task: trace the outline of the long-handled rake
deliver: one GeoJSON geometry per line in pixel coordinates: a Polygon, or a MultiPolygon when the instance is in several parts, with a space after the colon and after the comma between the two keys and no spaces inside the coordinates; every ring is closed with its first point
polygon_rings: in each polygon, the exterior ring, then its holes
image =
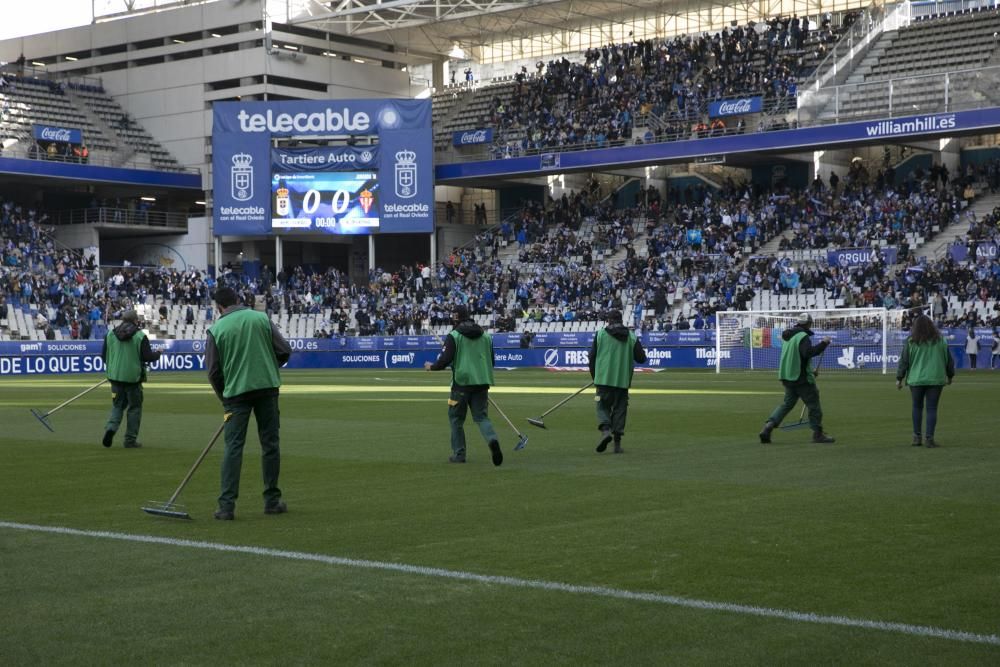
{"type": "Polygon", "coordinates": [[[47,420],[49,416],[92,391],[109,382],[107,378],[88,388],[43,414],[34,409],[29,410],[42,424],[46,428],[53,433],[54,430],[47,420]]]}
{"type": "Polygon", "coordinates": [[[551,408],[538,417],[536,418],[528,418],[527,421],[531,425],[545,429],[544,418],[557,409],[594,385],[594,381],[588,384],[567,397],[563,399],[551,408]]]}
{"type": "Polygon", "coordinates": [[[191,519],[190,515],[183,506],[175,502],[193,475],[222,433],[226,423],[231,415],[227,413],[222,424],[218,428],[191,468],[169,500],[165,502],[150,501],[140,509],[149,514],[172,518],[191,519]]]}
{"type": "Polygon", "coordinates": [[[779,429],[784,430],[789,430],[804,427],[809,425],[809,421],[805,419],[806,406],[804,404],[800,413],[799,420],[796,422],[780,426],[779,429]]]}
{"type": "Polygon", "coordinates": [[[513,423],[490,396],[488,400],[492,406],[510,426],[517,435],[519,439],[514,449],[516,451],[523,449],[528,443],[528,437],[521,433],[513,423]]]}

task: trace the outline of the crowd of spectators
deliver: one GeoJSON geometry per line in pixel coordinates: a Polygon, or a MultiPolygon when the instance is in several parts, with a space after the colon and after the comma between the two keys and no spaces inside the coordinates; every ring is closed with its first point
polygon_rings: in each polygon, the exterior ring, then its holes
{"type": "Polygon", "coordinates": [[[927,172],[919,168],[902,184],[896,186],[894,175],[881,171],[872,179],[858,161],[842,180],[832,171],[827,184],[818,176],[812,183],[802,209],[803,215],[792,224],[792,235],[782,240],[778,250],[819,249],[830,247],[870,247],[878,242],[899,248],[901,258],[905,259],[909,253],[908,235],[930,240],[942,229],[956,220],[965,202],[963,198],[964,186],[960,180],[938,180],[938,170],[927,172]]]}
{"type": "Polygon", "coordinates": [[[7,304],[18,306],[22,304],[42,304],[53,309],[54,317],[43,316],[35,321],[36,326],[45,332],[47,337],[54,337],[54,327],[66,327],[77,332],[77,337],[89,334],[95,320],[91,315],[90,304],[99,305],[101,300],[94,290],[95,265],[92,258],[88,261],[71,251],[59,248],[43,229],[48,217],[36,208],[0,199],[0,309],[5,313],[7,304]]]}
{"type": "MultiPolygon", "coordinates": [[[[298,266],[276,274],[266,265],[252,279],[235,267],[221,267],[218,283],[236,287],[245,305],[263,307],[269,312],[319,316],[316,335],[412,335],[449,322],[452,305],[464,304],[500,331],[522,330],[525,322],[549,323],[599,320],[606,309],[634,308],[632,321],[644,329],[711,328],[718,308],[747,308],[756,294],[822,290],[845,306],[910,307],[941,299],[936,309],[942,324],[998,324],[974,311],[948,312],[946,296],[986,303],[1000,294],[1000,265],[973,250],[980,243],[1000,243],[1000,209],[972,223],[966,243],[973,249],[965,260],[946,257],[918,262],[905,248],[905,233],[914,232],[928,237],[963,215],[960,192],[967,178],[941,179],[940,171],[920,173],[897,187],[882,174],[870,179],[860,168],[853,168],[841,178],[833,175],[802,190],[786,187],[765,188],[726,181],[721,188],[700,186],[641,191],[630,208],[616,210],[600,198],[596,181],[580,192],[523,204],[520,213],[451,252],[438,266],[416,265],[370,272],[364,281],[353,281],[335,267],[317,271],[298,266]],[[851,268],[757,254],[761,246],[784,232],[784,247],[805,249],[899,245],[898,266],[893,269],[877,263],[851,268]],[[690,304],[683,318],[672,306],[671,295],[690,304]],[[794,270],[795,284],[785,279],[794,270]]],[[[70,337],[89,338],[123,308],[150,301],[191,306],[189,319],[209,313],[214,280],[202,271],[158,268],[121,267],[99,278],[92,260],[58,248],[43,229],[46,217],[32,208],[0,203],[0,234],[3,243],[0,273],[0,304],[40,304],[45,328],[62,327],[70,337]]]]}
{"type": "MultiPolygon", "coordinates": [[[[743,119],[735,120],[730,128],[722,118],[708,118],[708,102],[748,96],[761,96],[766,110],[779,112],[794,109],[797,85],[839,36],[826,21],[811,40],[808,20],[793,16],[723,30],[717,33],[631,41],[587,50],[582,61],[570,61],[566,57],[538,64],[534,77],[523,66],[509,98],[494,96],[485,123],[495,128],[494,156],[509,157],[525,151],[543,151],[578,145],[600,147],[630,144],[637,117],[651,114],[655,121],[647,123],[652,129],[640,142],[711,136],[747,130],[743,119]]],[[[770,123],[761,129],[777,129],[770,123]]]]}

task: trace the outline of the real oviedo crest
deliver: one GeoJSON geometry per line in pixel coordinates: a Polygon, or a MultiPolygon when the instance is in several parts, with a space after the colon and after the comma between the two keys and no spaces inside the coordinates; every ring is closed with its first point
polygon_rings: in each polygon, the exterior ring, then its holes
{"type": "Polygon", "coordinates": [[[400,198],[406,199],[414,197],[417,193],[417,174],[416,153],[410,150],[403,150],[395,154],[396,161],[395,166],[395,193],[400,198]]]}
{"type": "Polygon", "coordinates": [[[231,179],[231,192],[232,198],[238,201],[247,201],[253,198],[253,168],[252,163],[253,159],[251,155],[244,153],[239,153],[232,156],[231,179]]]}

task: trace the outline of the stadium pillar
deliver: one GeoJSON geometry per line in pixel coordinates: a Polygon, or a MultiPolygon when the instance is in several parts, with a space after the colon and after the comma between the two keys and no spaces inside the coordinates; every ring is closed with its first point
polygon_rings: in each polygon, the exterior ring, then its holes
{"type": "Polygon", "coordinates": [[[283,241],[281,236],[275,235],[275,275],[283,271],[283,241]]]}
{"type": "Polygon", "coordinates": [[[438,61],[433,63],[432,64],[432,78],[431,85],[437,90],[443,90],[445,83],[444,61],[438,61]]]}
{"type": "Polygon", "coordinates": [[[220,274],[222,259],[222,244],[220,236],[214,236],[214,256],[215,276],[217,279],[220,274]]]}
{"type": "Polygon", "coordinates": [[[369,271],[374,270],[375,268],[375,248],[374,235],[368,235],[368,258],[369,260],[368,265],[369,271]]]}
{"type": "Polygon", "coordinates": [[[437,250],[436,245],[436,230],[430,234],[430,258],[429,265],[433,267],[436,262],[437,250]]]}

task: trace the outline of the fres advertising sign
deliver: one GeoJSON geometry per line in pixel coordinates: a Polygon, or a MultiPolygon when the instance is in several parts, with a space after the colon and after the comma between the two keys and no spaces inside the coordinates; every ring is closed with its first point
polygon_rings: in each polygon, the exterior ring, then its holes
{"type": "Polygon", "coordinates": [[[433,230],[433,156],[430,100],[362,100],[251,102],[219,102],[213,106],[213,218],[215,235],[253,235],[302,232],[338,234],[429,233],[433,230]],[[342,137],[346,135],[377,136],[377,145],[272,150],[272,139],[287,137],[342,137]],[[353,172],[355,176],[342,176],[344,171],[353,172]]]}

